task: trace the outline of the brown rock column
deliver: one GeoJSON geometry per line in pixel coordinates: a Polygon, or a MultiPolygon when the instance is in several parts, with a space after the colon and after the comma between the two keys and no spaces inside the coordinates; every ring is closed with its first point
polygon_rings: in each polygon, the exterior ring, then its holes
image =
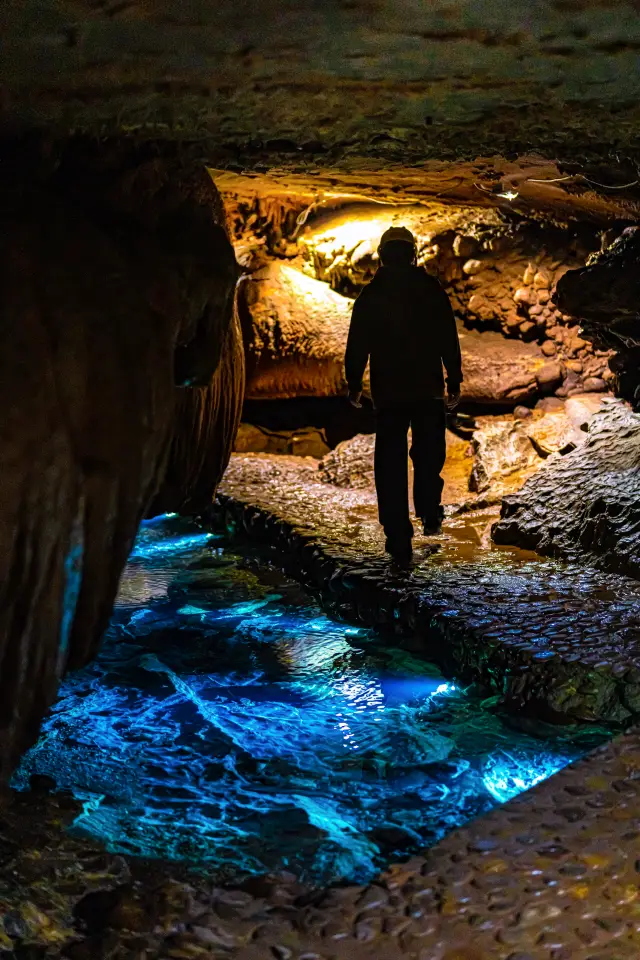
{"type": "Polygon", "coordinates": [[[238,364],[232,325],[236,265],[222,221],[218,193],[202,168],[184,168],[178,161],[136,163],[130,155],[115,168],[93,167],[85,155],[79,164],[64,156],[53,174],[34,181],[19,172],[5,178],[0,189],[0,247],[3,347],[0,357],[0,440],[4,457],[0,498],[0,777],[5,777],[37,734],[40,719],[55,695],[58,679],[67,667],[82,665],[94,654],[111,611],[119,577],[141,519],[164,473],[174,424],[175,381],[207,384],[210,421],[223,428],[216,452],[200,458],[201,469],[220,469],[240,398],[240,378],[228,376],[230,357],[238,364]]]}

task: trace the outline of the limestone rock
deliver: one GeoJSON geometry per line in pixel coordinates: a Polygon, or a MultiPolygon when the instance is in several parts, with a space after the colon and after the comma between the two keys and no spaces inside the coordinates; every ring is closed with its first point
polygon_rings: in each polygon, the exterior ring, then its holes
{"type": "MultiPolygon", "coordinates": [[[[243,279],[239,287],[239,303],[247,361],[247,395],[249,399],[339,395],[344,392],[343,361],[353,301],[288,265],[276,262],[243,279]]],[[[536,374],[543,365],[544,358],[536,344],[507,339],[495,331],[479,332],[460,327],[459,331],[463,360],[462,400],[483,403],[512,403],[533,397],[537,391],[536,374]]]]}
{"type": "Polygon", "coordinates": [[[305,396],[331,396],[341,393],[344,387],[343,361],[352,308],[352,301],[334,292],[324,283],[313,279],[285,264],[275,262],[241,281],[238,294],[247,361],[247,397],[251,399],[305,396]]]}
{"type": "Polygon", "coordinates": [[[234,452],[247,453],[273,453],[312,457],[320,460],[330,452],[324,431],[314,427],[307,427],[297,430],[288,430],[274,431],[247,423],[242,423],[237,433],[234,446],[234,452]]]}
{"type": "Polygon", "coordinates": [[[491,486],[517,473],[524,474],[537,466],[540,460],[521,421],[509,419],[494,418],[494,422],[487,423],[484,427],[474,432],[472,443],[474,454],[474,461],[469,482],[470,491],[480,493],[487,491],[491,486]]]}
{"type": "Polygon", "coordinates": [[[620,395],[637,405],[640,401],[640,314],[638,306],[640,299],[640,227],[630,227],[607,249],[591,258],[584,268],[567,272],[559,281],[554,299],[560,309],[581,321],[583,335],[599,349],[612,349],[617,352],[610,365],[615,374],[620,395]]]}
{"type": "MultiPolygon", "coordinates": [[[[232,317],[236,267],[224,222],[218,193],[203,168],[161,158],[142,164],[124,147],[111,167],[106,158],[61,156],[52,175],[33,183],[19,170],[4,177],[0,190],[0,252],[3,346],[0,356],[0,442],[3,453],[3,478],[0,487],[0,657],[4,666],[0,683],[0,780],[37,735],[40,720],[55,695],[58,681],[65,669],[85,664],[96,651],[111,612],[121,572],[141,520],[163,476],[175,423],[176,382],[209,384],[220,365],[232,317]]],[[[240,383],[227,398],[232,407],[240,401],[240,383]]],[[[196,461],[206,454],[191,449],[196,461]]]]}
{"type": "Polygon", "coordinates": [[[601,566],[636,577],[640,577],[640,418],[621,400],[603,399],[600,411],[591,418],[585,442],[568,455],[550,457],[536,474],[517,494],[505,498],[500,521],[494,526],[493,535],[496,542],[513,544],[557,556],[591,561],[601,566]]]}
{"type": "Polygon", "coordinates": [[[463,373],[462,396],[464,401],[483,403],[512,403],[524,401],[535,396],[538,391],[537,375],[545,360],[537,345],[506,338],[494,331],[479,332],[459,329],[463,363],[463,373]]]}

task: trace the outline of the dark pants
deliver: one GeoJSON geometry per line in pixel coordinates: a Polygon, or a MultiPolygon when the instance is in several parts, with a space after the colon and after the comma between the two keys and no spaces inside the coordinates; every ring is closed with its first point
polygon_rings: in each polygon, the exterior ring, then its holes
{"type": "Polygon", "coordinates": [[[446,460],[445,419],[444,400],[430,399],[415,403],[388,407],[376,411],[375,477],[380,521],[388,539],[396,543],[407,542],[414,533],[409,515],[408,492],[408,429],[412,429],[412,445],[410,453],[414,468],[414,504],[417,517],[432,522],[439,518],[443,481],[440,474],[446,460]]]}

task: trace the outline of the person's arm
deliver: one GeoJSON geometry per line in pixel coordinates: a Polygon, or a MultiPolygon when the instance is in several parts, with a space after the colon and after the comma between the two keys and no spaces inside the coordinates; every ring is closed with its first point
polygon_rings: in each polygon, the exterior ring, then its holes
{"type": "Polygon", "coordinates": [[[369,357],[370,349],[367,324],[362,295],[355,302],[353,306],[344,362],[345,370],[345,378],[347,382],[350,401],[358,405],[363,387],[363,379],[369,357]]]}
{"type": "Polygon", "coordinates": [[[447,376],[447,392],[450,399],[456,402],[459,398],[461,384],[463,380],[461,350],[454,314],[448,296],[440,284],[438,282],[438,295],[440,306],[440,320],[442,327],[442,358],[447,376]]]}

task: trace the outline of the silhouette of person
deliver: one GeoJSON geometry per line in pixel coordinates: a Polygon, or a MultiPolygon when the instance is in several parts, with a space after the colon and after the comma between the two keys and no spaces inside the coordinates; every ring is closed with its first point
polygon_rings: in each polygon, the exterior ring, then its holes
{"type": "Polygon", "coordinates": [[[359,407],[366,364],[370,361],[371,392],[376,415],[375,478],[380,522],[386,535],[386,549],[398,562],[408,562],[412,554],[413,527],[409,516],[408,493],[408,429],[412,431],[411,457],[414,465],[414,506],[426,535],[439,534],[444,513],[441,504],[443,481],[440,476],[446,457],[445,406],[453,410],[459,401],[462,376],[460,347],[454,316],[448,297],[438,281],[416,265],[416,243],[411,231],[403,227],[393,227],[383,234],[378,249],[381,265],[372,281],[363,289],[354,304],[345,356],[345,375],[351,404],[359,407]],[[447,399],[445,403],[443,363],[447,374],[447,399]]]}

